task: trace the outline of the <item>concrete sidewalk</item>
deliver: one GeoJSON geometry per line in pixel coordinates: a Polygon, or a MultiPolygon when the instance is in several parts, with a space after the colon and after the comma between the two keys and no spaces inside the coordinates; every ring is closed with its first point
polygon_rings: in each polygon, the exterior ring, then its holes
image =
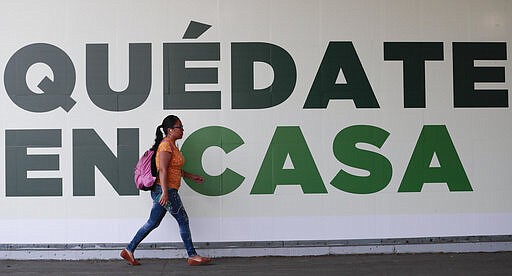
{"type": "Polygon", "coordinates": [[[269,257],[235,258],[217,258],[209,265],[197,267],[187,266],[185,259],[144,259],[140,260],[143,265],[134,267],[127,264],[123,260],[93,261],[28,261],[0,260],[0,275],[7,275],[150,275],[283,275],[429,275],[512,275],[512,252],[499,252],[493,253],[399,254],[369,255],[338,255],[307,257],[269,257]]]}

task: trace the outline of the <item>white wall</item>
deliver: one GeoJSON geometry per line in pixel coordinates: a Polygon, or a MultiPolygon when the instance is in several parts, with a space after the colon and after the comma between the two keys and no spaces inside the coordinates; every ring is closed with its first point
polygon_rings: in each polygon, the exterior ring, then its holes
{"type": "MultiPolygon", "coordinates": [[[[219,174],[227,167],[246,177],[240,187],[225,196],[204,196],[192,190],[184,182],[180,192],[190,217],[195,241],[303,240],[512,234],[511,178],[512,151],[509,145],[512,138],[510,108],[455,108],[453,103],[452,42],[504,42],[510,54],[512,35],[512,1],[183,1],[5,1],[0,4],[0,70],[2,75],[9,59],[20,48],[33,43],[49,43],[65,51],[73,62],[76,72],[76,82],[72,97],[77,103],[68,113],[61,108],[42,113],[30,112],[19,107],[7,96],[4,85],[0,86],[1,126],[0,144],[5,145],[5,130],[22,129],[62,129],[62,148],[34,151],[59,155],[60,170],[48,172],[27,172],[30,178],[62,178],[63,195],[59,197],[6,197],[4,169],[0,172],[0,243],[59,243],[128,242],[150,212],[150,198],[148,192],[137,196],[119,196],[98,170],[96,174],[96,194],[92,197],[73,197],[72,129],[93,128],[115,154],[117,128],[140,128],[140,151],[151,145],[155,128],[167,114],[178,114],[185,125],[185,139],[193,132],[206,126],[224,126],[236,132],[246,143],[226,156],[218,149],[210,149],[203,157],[203,167],[212,175],[219,174]],[[231,42],[265,42],[280,46],[292,56],[297,69],[297,80],[294,91],[286,101],[272,108],[243,110],[231,109],[231,42]],[[162,44],[173,42],[220,42],[221,61],[212,63],[219,68],[219,84],[210,86],[221,91],[221,110],[164,110],[162,106],[163,77],[162,44]],[[148,100],[139,108],[124,112],[105,111],[94,105],[88,97],[85,82],[85,46],[90,43],[109,43],[110,83],[113,89],[122,90],[128,83],[128,43],[152,43],[152,89],[148,100]],[[372,125],[388,131],[390,135],[381,148],[366,147],[388,158],[394,171],[390,182],[382,191],[365,195],[349,193],[333,187],[330,182],[342,168],[355,174],[361,173],[340,163],[333,154],[333,140],[340,131],[352,125],[372,125]],[[305,194],[298,185],[280,185],[272,195],[250,195],[251,190],[277,126],[299,126],[327,190],[326,194],[305,194]],[[352,42],[381,108],[357,109],[352,100],[332,100],[326,109],[305,110],[303,106],[328,45],[332,40],[352,42]],[[424,125],[446,125],[473,190],[468,192],[450,192],[446,183],[425,184],[421,192],[399,193],[398,189],[421,131],[424,125]],[[403,108],[403,69],[401,61],[384,61],[383,42],[443,42],[444,60],[426,62],[426,108],[403,108]],[[183,41],[182,36],[191,19],[213,26],[198,39],[183,41]]],[[[475,85],[477,89],[498,89],[511,91],[511,61],[509,53],[507,59],[476,64],[505,68],[505,82],[475,85]]],[[[146,241],[180,241],[177,225],[169,218],[146,241]]],[[[52,71],[40,64],[27,74],[27,83],[36,91],[40,80],[52,71]]],[[[256,88],[271,84],[272,71],[263,65],[255,70],[256,88]]],[[[0,148],[0,168],[6,167],[4,146],[0,148]]]]}

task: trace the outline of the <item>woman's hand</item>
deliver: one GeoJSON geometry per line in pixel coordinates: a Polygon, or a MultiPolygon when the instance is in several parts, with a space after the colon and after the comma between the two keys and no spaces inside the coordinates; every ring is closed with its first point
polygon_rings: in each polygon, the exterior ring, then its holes
{"type": "Polygon", "coordinates": [[[167,189],[163,189],[165,190],[162,190],[162,194],[160,198],[159,203],[160,205],[165,207],[167,205],[168,201],[168,193],[167,189]]]}
{"type": "Polygon", "coordinates": [[[190,175],[190,177],[189,178],[195,182],[198,183],[202,184],[204,182],[204,178],[202,176],[194,175],[190,175]]]}

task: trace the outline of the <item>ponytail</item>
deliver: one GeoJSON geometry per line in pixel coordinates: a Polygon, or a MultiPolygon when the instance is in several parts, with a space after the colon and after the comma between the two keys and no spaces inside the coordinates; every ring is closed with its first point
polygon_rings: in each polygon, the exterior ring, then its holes
{"type": "Polygon", "coordinates": [[[163,139],[164,137],[164,135],[161,129],[162,127],[162,125],[158,125],[160,126],[157,126],[155,134],[155,142],[153,146],[152,145],[151,150],[156,151],[159,145],[163,139]]]}

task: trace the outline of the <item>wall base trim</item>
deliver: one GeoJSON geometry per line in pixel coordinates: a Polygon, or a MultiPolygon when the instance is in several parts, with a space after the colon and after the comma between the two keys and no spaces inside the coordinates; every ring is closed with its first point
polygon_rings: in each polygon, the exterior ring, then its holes
{"type": "MultiPolygon", "coordinates": [[[[356,254],[389,254],[412,253],[455,253],[512,251],[512,235],[502,235],[498,236],[431,237],[415,238],[380,239],[332,240],[268,241],[213,242],[194,242],[196,248],[200,254],[213,257],[249,257],[272,256],[310,256],[356,254]]],[[[118,259],[120,251],[127,244],[111,243],[85,243],[83,244],[0,244],[0,259],[31,260],[84,260],[97,259],[101,260],[118,259]]],[[[186,254],[182,243],[142,243],[136,251],[137,258],[185,258],[186,254]]]]}

